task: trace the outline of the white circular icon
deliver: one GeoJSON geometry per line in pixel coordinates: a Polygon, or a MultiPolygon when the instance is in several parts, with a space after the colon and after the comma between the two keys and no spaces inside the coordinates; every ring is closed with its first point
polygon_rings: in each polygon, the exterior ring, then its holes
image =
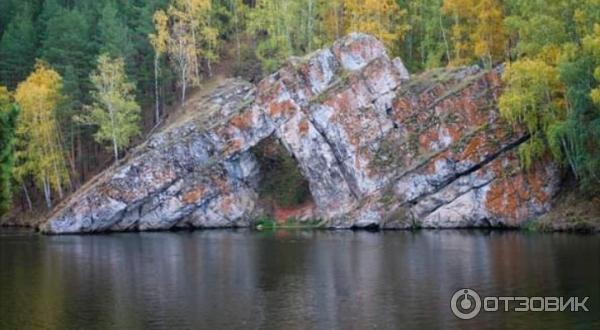
{"type": "Polygon", "coordinates": [[[471,289],[465,288],[459,290],[455,292],[451,299],[451,309],[454,315],[459,318],[464,320],[468,320],[473,318],[477,316],[480,311],[482,306],[480,297],[478,293],[471,289]]]}

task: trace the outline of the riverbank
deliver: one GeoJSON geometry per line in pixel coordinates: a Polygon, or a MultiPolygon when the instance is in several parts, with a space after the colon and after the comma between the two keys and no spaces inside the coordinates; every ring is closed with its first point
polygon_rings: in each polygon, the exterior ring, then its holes
{"type": "Polygon", "coordinates": [[[1,217],[0,218],[0,228],[12,227],[15,228],[29,228],[34,229],[38,227],[45,219],[45,215],[39,213],[27,212],[20,212],[14,211],[1,217]]]}
{"type": "MultiPolygon", "coordinates": [[[[520,227],[514,228],[507,227],[471,228],[455,228],[458,229],[489,229],[501,231],[506,230],[515,230],[542,232],[566,232],[596,234],[600,234],[600,196],[585,198],[575,193],[569,192],[560,195],[555,201],[551,211],[537,219],[525,222],[520,227]]],[[[262,230],[296,229],[307,230],[331,230],[324,226],[322,222],[316,221],[305,224],[300,224],[294,221],[289,221],[275,226],[270,222],[268,217],[261,217],[251,224],[251,228],[262,230]]],[[[44,215],[24,214],[20,214],[9,217],[0,218],[0,227],[19,228],[29,228],[35,230],[43,223],[44,215]]],[[[363,230],[382,230],[386,231],[389,229],[367,228],[363,230]]],[[[412,230],[428,230],[421,228],[413,228],[412,230]]],[[[183,228],[177,228],[179,231],[183,228]]]]}
{"type": "MultiPolygon", "coordinates": [[[[550,211],[538,218],[523,222],[518,226],[489,226],[445,228],[430,228],[418,226],[400,229],[409,231],[430,230],[450,230],[457,229],[462,230],[479,229],[503,231],[551,232],[559,232],[593,234],[600,234],[600,195],[585,194],[569,183],[564,183],[560,193],[554,197],[551,203],[550,211]]],[[[208,227],[203,229],[228,229],[245,228],[262,231],[291,230],[338,230],[342,229],[328,227],[328,222],[321,219],[314,219],[305,212],[306,204],[297,209],[303,212],[293,212],[294,208],[287,209],[287,213],[276,209],[262,209],[265,214],[259,215],[245,226],[236,225],[217,227],[208,227]]],[[[50,212],[22,212],[16,210],[0,218],[0,228],[28,228],[37,231],[50,215],[50,212]]],[[[382,231],[394,231],[399,229],[382,228],[374,226],[368,227],[345,228],[351,230],[382,231]]],[[[194,231],[192,227],[174,227],[170,229],[158,230],[146,230],[158,232],[181,231],[194,231]]],[[[133,229],[126,230],[116,230],[112,232],[136,232],[145,230],[133,229]]]]}
{"type": "Polygon", "coordinates": [[[600,196],[586,197],[574,192],[565,192],[558,197],[553,205],[552,210],[538,219],[524,224],[523,228],[531,230],[546,232],[577,232],[600,233],[600,196]]]}

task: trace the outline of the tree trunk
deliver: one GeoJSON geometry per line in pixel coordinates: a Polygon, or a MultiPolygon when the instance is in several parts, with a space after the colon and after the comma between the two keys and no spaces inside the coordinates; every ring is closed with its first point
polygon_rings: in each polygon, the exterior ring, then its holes
{"type": "Polygon", "coordinates": [[[160,122],[160,107],[158,79],[158,74],[159,58],[158,54],[155,54],[154,63],[154,71],[155,102],[155,126],[158,126],[160,122]]]}
{"type": "Polygon", "coordinates": [[[83,157],[84,153],[84,148],[82,140],[82,133],[78,133],[77,136],[77,156],[80,174],[79,177],[80,178],[79,183],[84,182],[86,181],[87,171],[87,157],[83,157]]]}
{"type": "Polygon", "coordinates": [[[335,18],[336,30],[336,34],[335,39],[339,39],[341,37],[341,33],[342,27],[341,28],[342,22],[342,16],[341,11],[344,9],[342,9],[340,4],[339,3],[335,10],[335,18]]]}
{"type": "Polygon", "coordinates": [[[61,182],[62,180],[61,175],[56,164],[56,162],[53,162],[53,166],[54,168],[55,174],[57,177],[57,181],[58,185],[57,186],[59,196],[59,200],[60,198],[62,200],[64,196],[61,182]]]}
{"type": "Polygon", "coordinates": [[[186,70],[182,70],[182,88],[181,103],[182,105],[185,104],[186,96],[187,81],[187,77],[185,71],[186,70]]]}
{"type": "Polygon", "coordinates": [[[50,210],[52,209],[51,190],[50,184],[49,184],[47,176],[45,176],[43,180],[43,185],[44,195],[46,203],[48,210],[50,210]]]}
{"type": "Polygon", "coordinates": [[[113,150],[114,154],[115,164],[118,164],[119,158],[118,146],[117,139],[115,131],[116,129],[116,125],[114,117],[114,111],[111,105],[108,106],[108,107],[111,123],[112,134],[113,150]]]}
{"type": "Polygon", "coordinates": [[[444,42],[446,51],[447,61],[450,62],[451,60],[450,50],[444,27],[443,24],[442,17],[440,14],[439,18],[440,30],[441,28],[442,35],[444,42]]]}
{"type": "Polygon", "coordinates": [[[200,79],[200,75],[198,58],[197,49],[198,45],[197,45],[195,29],[194,27],[191,27],[192,33],[192,39],[194,51],[194,60],[193,62],[195,77],[199,82],[200,79]]]}
{"type": "Polygon", "coordinates": [[[22,186],[24,193],[24,195],[26,199],[29,210],[30,211],[32,211],[33,210],[32,203],[31,199],[26,186],[25,181],[24,183],[23,181],[22,186]]]}
{"type": "Polygon", "coordinates": [[[308,0],[307,30],[308,36],[308,44],[307,49],[308,47],[308,53],[312,52],[312,48],[313,28],[313,0],[308,0]]]}
{"type": "Polygon", "coordinates": [[[240,37],[239,24],[237,7],[235,1],[236,0],[231,1],[232,7],[232,11],[234,14],[234,20],[236,40],[236,57],[237,61],[235,61],[239,64],[241,60],[241,44],[240,37]]]}
{"type": "Polygon", "coordinates": [[[71,147],[69,160],[71,169],[71,177],[76,179],[74,183],[72,178],[70,181],[70,188],[72,191],[74,187],[78,187],[77,169],[76,156],[76,149],[75,145],[76,141],[75,136],[75,132],[73,128],[73,125],[71,125],[70,142],[70,147],[71,147]]]}
{"type": "Polygon", "coordinates": [[[115,161],[115,164],[118,164],[119,158],[118,145],[116,139],[116,138],[113,133],[113,149],[115,161]]]}

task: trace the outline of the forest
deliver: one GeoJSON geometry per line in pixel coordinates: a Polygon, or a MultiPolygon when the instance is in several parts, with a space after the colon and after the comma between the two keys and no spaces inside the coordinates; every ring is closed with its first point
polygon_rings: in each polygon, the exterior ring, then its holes
{"type": "Polygon", "coordinates": [[[0,215],[12,209],[43,212],[50,209],[103,169],[120,160],[132,146],[142,141],[205,84],[221,76],[239,76],[254,83],[275,70],[289,57],[307,54],[351,32],[371,33],[384,43],[391,55],[401,57],[412,74],[438,67],[476,65],[489,70],[502,64],[504,91],[499,101],[500,113],[511,123],[525,127],[531,137],[520,149],[521,164],[525,171],[539,159],[552,157],[576,183],[582,194],[597,194],[600,181],[600,0],[87,0],[0,0],[0,215]]]}

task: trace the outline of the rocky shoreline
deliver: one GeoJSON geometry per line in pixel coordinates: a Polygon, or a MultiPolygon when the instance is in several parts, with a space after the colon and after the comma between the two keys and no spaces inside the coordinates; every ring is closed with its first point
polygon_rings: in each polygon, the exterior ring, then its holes
{"type": "MultiPolygon", "coordinates": [[[[343,229],[335,228],[333,229],[310,226],[288,227],[277,227],[276,230],[352,230],[387,231],[406,230],[411,231],[432,230],[436,231],[457,230],[469,230],[518,231],[548,233],[563,233],[586,234],[600,234],[600,218],[581,220],[581,218],[565,218],[558,220],[552,218],[548,218],[548,214],[542,217],[529,221],[518,227],[487,227],[443,228],[432,229],[430,228],[407,228],[403,229],[369,228],[349,228],[343,229]]],[[[26,229],[34,231],[40,231],[40,226],[45,220],[30,221],[24,220],[17,221],[13,219],[0,219],[0,230],[4,229],[26,229]]],[[[171,232],[205,230],[226,230],[249,229],[258,229],[250,226],[251,227],[226,227],[209,229],[207,228],[174,228],[167,230],[171,232]]],[[[125,230],[123,231],[111,231],[107,233],[143,232],[141,231],[125,230]]],[[[94,233],[70,233],[70,235],[92,234],[94,233]]],[[[155,230],[160,232],[166,230],[155,230]]],[[[50,235],[53,233],[45,233],[50,235]]]]}

